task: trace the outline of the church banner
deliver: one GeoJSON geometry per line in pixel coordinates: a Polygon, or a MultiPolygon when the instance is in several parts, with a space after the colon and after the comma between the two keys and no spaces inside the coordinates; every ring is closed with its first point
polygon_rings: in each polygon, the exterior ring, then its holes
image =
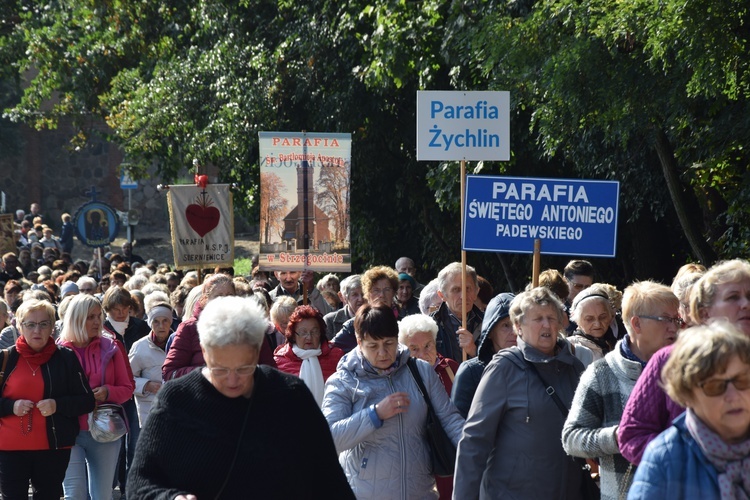
{"type": "Polygon", "coordinates": [[[321,133],[259,132],[261,192],[260,215],[260,248],[259,265],[261,270],[311,270],[321,272],[351,272],[349,204],[350,200],[351,134],[321,133]]]}
{"type": "Polygon", "coordinates": [[[217,266],[229,267],[234,265],[234,228],[232,195],[228,184],[208,184],[203,187],[199,185],[171,185],[168,192],[168,202],[174,260],[176,269],[196,269],[213,268],[217,266]]]}

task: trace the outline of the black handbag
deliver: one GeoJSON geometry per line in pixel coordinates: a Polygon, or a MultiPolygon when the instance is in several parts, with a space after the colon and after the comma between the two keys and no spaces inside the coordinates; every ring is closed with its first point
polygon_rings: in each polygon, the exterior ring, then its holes
{"type": "MultiPolygon", "coordinates": [[[[581,480],[580,491],[582,500],[599,500],[601,497],[600,489],[592,477],[589,469],[584,459],[573,457],[573,460],[580,466],[581,474],[581,480]]],[[[534,364],[528,360],[524,359],[530,369],[540,380],[545,388],[546,393],[549,395],[558,407],[564,418],[567,418],[568,410],[552,386],[546,382],[539,372],[534,364]]]]}
{"type": "Polygon", "coordinates": [[[440,421],[435,412],[425,386],[419,373],[415,358],[409,358],[407,364],[418,387],[427,405],[426,436],[427,441],[430,451],[432,463],[432,472],[435,476],[442,477],[451,477],[454,473],[456,457],[456,448],[449,437],[445,432],[440,421]]]}

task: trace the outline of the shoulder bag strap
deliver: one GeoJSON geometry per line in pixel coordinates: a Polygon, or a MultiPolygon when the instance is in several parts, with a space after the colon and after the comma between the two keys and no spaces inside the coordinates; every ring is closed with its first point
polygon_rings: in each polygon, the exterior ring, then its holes
{"type": "Polygon", "coordinates": [[[424,399],[428,407],[428,410],[433,411],[430,399],[428,393],[420,375],[418,369],[415,359],[410,357],[408,361],[407,360],[407,365],[414,379],[417,384],[418,388],[424,399]]]}
{"type": "Polygon", "coordinates": [[[527,364],[530,369],[539,379],[545,387],[545,391],[553,400],[565,418],[567,418],[569,411],[564,404],[560,398],[556,393],[554,387],[546,382],[541,375],[534,364],[535,363],[530,362],[524,358],[524,360],[527,364]]]}
{"type": "Polygon", "coordinates": [[[6,348],[1,351],[3,358],[2,365],[0,369],[0,387],[2,386],[4,382],[5,372],[7,364],[9,357],[9,352],[6,348]]]}

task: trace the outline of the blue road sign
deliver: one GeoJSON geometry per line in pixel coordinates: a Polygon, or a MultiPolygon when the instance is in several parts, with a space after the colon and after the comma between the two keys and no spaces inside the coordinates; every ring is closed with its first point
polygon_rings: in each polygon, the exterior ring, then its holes
{"type": "Polygon", "coordinates": [[[547,254],[610,257],[615,257],[619,191],[619,181],[529,178],[468,175],[466,183],[464,218],[463,250],[520,253],[534,253],[534,239],[541,239],[541,252],[547,254]]]}

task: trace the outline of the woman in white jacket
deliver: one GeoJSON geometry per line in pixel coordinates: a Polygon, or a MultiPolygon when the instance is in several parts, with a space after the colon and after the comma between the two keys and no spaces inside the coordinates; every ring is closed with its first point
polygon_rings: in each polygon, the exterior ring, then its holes
{"type": "MultiPolygon", "coordinates": [[[[351,487],[358,499],[434,499],[438,497],[431,469],[431,461],[425,435],[427,412],[427,405],[407,364],[410,357],[408,348],[398,344],[398,324],[390,307],[365,305],[360,308],[354,320],[357,347],[342,358],[337,371],[327,381],[322,410],[330,426],[341,463],[351,487]]],[[[449,399],[445,390],[431,366],[422,360],[415,360],[418,372],[428,392],[435,411],[446,433],[454,444],[458,443],[464,421],[449,399]]]]}
{"type": "Polygon", "coordinates": [[[154,402],[156,394],[162,385],[162,366],[166,358],[165,346],[169,337],[173,314],[171,307],[165,303],[159,303],[150,308],[147,314],[147,321],[151,329],[150,333],[133,344],[129,354],[129,358],[135,381],[135,400],[138,412],[140,427],[143,427],[154,402]]]}

